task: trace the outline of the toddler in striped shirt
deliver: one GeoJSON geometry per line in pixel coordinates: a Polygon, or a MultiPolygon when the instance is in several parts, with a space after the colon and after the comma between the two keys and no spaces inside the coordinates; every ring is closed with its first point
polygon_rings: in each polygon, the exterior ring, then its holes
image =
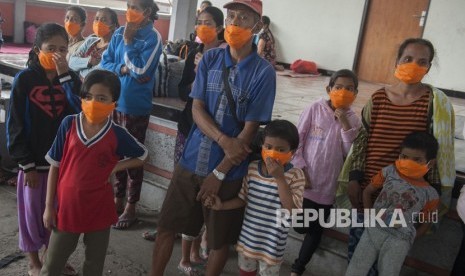
{"type": "Polygon", "coordinates": [[[242,228],[237,246],[240,275],[256,275],[258,270],[260,275],[279,275],[280,266],[282,262],[289,230],[288,224],[280,222],[279,214],[295,209],[300,210],[302,206],[303,194],[305,183],[305,177],[302,170],[293,166],[290,162],[293,155],[298,147],[299,139],[297,128],[287,120],[274,120],[266,126],[263,133],[262,160],[251,162],[248,168],[248,173],[243,180],[242,189],[236,198],[222,202],[218,196],[212,196],[205,201],[206,206],[216,210],[229,210],[246,206],[242,228]]]}

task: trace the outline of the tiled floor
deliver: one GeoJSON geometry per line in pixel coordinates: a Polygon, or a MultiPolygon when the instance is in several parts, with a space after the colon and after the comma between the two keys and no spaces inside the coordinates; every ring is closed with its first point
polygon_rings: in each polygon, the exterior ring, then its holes
{"type": "MultiPolygon", "coordinates": [[[[325,88],[329,82],[329,77],[323,76],[303,78],[293,78],[282,76],[277,76],[277,93],[273,115],[273,118],[285,118],[294,123],[298,123],[298,118],[303,109],[310,104],[321,97],[328,98],[325,88]]],[[[360,114],[363,107],[370,97],[375,91],[383,86],[382,84],[377,84],[361,81],[359,85],[359,93],[352,107],[357,114],[360,114]]],[[[465,99],[451,98],[456,115],[460,115],[465,116],[465,99]]]]}

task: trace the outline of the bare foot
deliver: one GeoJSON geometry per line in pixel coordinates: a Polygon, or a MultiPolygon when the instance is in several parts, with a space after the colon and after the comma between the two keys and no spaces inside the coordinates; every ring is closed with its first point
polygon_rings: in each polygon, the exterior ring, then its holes
{"type": "Polygon", "coordinates": [[[293,272],[292,271],[291,276],[301,276],[299,274],[293,272]]]}
{"type": "Polygon", "coordinates": [[[199,256],[192,256],[190,259],[190,261],[194,263],[198,263],[203,262],[203,259],[199,256]]]}
{"type": "Polygon", "coordinates": [[[30,271],[29,269],[28,274],[30,276],[39,276],[40,274],[40,272],[41,268],[35,267],[30,267],[30,271]]]}
{"type": "Polygon", "coordinates": [[[124,203],[122,198],[114,198],[114,200],[116,208],[118,214],[122,214],[124,211],[124,203]]]}

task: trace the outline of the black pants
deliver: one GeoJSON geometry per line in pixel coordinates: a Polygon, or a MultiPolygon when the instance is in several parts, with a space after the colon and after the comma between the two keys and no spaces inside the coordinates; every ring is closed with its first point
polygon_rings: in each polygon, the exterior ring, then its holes
{"type": "MultiPolygon", "coordinates": [[[[310,222],[309,227],[298,228],[294,228],[295,231],[301,234],[306,234],[300,250],[299,255],[292,265],[292,272],[296,273],[300,275],[305,271],[305,267],[311,259],[312,256],[318,247],[319,243],[320,243],[324,228],[320,225],[319,220],[310,222]]],[[[303,209],[315,209],[316,211],[323,210],[324,214],[324,220],[326,221],[330,213],[331,205],[325,205],[319,204],[308,199],[304,198],[303,203],[303,209]]]]}
{"type": "Polygon", "coordinates": [[[460,249],[455,260],[453,268],[451,272],[451,276],[461,276],[465,275],[465,224],[461,223],[462,228],[463,232],[463,235],[460,249]]]}

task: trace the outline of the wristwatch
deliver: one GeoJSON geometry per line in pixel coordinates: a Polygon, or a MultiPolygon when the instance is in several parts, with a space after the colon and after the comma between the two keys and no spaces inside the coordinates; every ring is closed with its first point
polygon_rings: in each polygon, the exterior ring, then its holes
{"type": "Polygon", "coordinates": [[[213,173],[218,180],[223,181],[225,178],[225,174],[221,172],[216,169],[215,170],[214,168],[213,173]]]}

